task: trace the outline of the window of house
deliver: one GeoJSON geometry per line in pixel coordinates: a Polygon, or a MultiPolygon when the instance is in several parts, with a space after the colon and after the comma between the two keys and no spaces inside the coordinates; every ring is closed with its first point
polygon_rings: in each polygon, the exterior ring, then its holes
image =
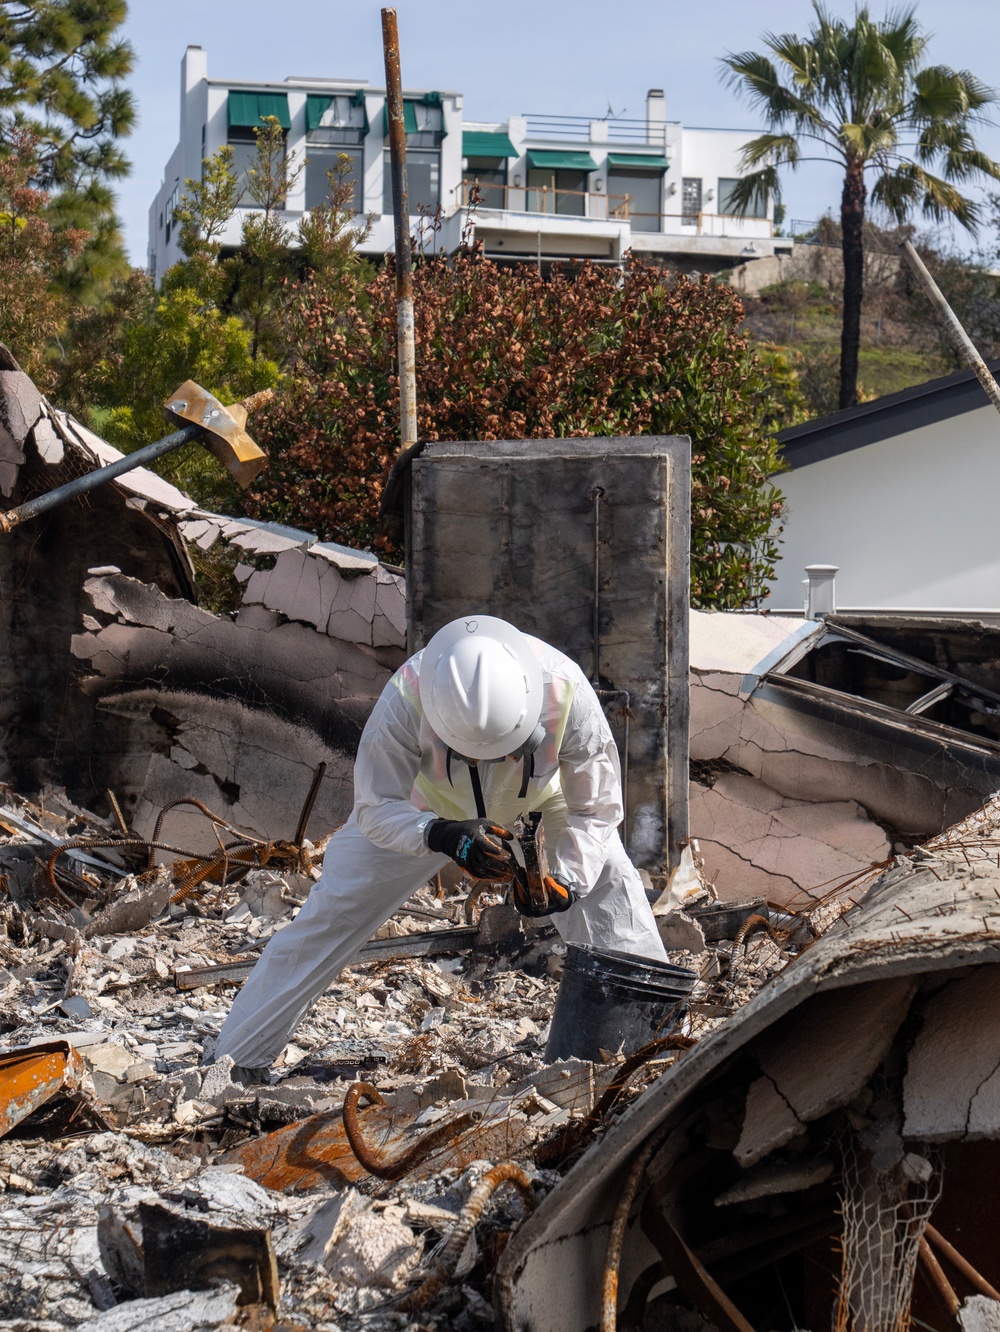
{"type": "Polygon", "coordinates": [[[330,146],[315,143],[310,138],[306,147],[307,162],[305,172],[306,209],[311,209],[328,203],[330,195],[329,173],[338,170],[341,156],[350,160],[350,169],[344,180],[353,187],[353,194],[350,205],[351,211],[360,212],[363,208],[363,190],[362,149],[345,146],[330,146]]]}
{"type": "Polygon", "coordinates": [[[739,178],[719,178],[718,185],[718,213],[724,216],[741,216],[751,218],[763,218],[767,216],[767,209],[766,200],[759,194],[755,195],[746,210],[739,210],[735,205],[732,198],[733,191],[739,182],[739,178]]]}
{"type": "Polygon", "coordinates": [[[702,178],[682,178],[682,224],[697,224],[702,210],[702,178]]]}
{"type": "MultiPolygon", "coordinates": [[[[440,152],[436,149],[410,149],[411,136],[407,135],[406,165],[408,204],[410,214],[415,216],[422,207],[433,212],[437,210],[440,200],[440,152]]],[[[387,147],[384,151],[383,172],[383,212],[390,215],[393,211],[393,198],[390,154],[387,147]]]]}
{"type": "Polygon", "coordinates": [[[585,216],[586,210],[587,172],[568,169],[557,169],[529,167],[527,174],[527,210],[534,212],[545,212],[568,216],[585,216]]]}
{"type": "Polygon", "coordinates": [[[165,226],[165,242],[169,243],[172,232],[175,228],[174,217],[173,219],[174,211],[179,205],[180,199],[180,193],[179,186],[175,185],[164,210],[166,219],[165,226]]]}
{"type": "Polygon", "coordinates": [[[250,168],[255,164],[257,156],[257,140],[253,127],[233,126],[228,129],[228,145],[233,151],[233,169],[237,178],[239,191],[241,196],[240,201],[243,206],[254,206],[247,193],[247,188],[250,168]]]}
{"type": "Polygon", "coordinates": [[[507,159],[503,157],[468,157],[463,172],[464,199],[468,202],[472,188],[478,186],[479,206],[485,208],[502,209],[506,207],[507,159]]]}
{"type": "Polygon", "coordinates": [[[633,231],[658,232],[661,228],[661,217],[662,171],[642,171],[631,169],[613,168],[608,171],[607,187],[609,212],[616,216],[627,216],[633,231]]]}

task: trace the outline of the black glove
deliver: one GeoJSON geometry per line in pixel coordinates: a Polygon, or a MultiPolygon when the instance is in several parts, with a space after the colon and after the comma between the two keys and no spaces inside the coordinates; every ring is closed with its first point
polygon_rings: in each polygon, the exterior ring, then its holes
{"type": "Polygon", "coordinates": [[[499,839],[513,836],[505,828],[486,819],[459,821],[439,819],[432,822],[427,828],[426,841],[429,850],[446,854],[461,868],[474,878],[493,880],[502,880],[510,877],[512,857],[509,848],[499,839]]]}
{"type": "Polygon", "coordinates": [[[579,895],[575,890],[550,874],[544,878],[545,903],[536,905],[531,898],[524,883],[515,876],[512,897],[515,908],[520,914],[530,917],[541,917],[568,910],[578,899],[579,895]]]}

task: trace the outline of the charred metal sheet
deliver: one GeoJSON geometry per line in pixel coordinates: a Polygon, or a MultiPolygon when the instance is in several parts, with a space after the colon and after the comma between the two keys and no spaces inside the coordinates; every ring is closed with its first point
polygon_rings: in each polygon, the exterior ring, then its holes
{"type": "Polygon", "coordinates": [[[79,1086],[84,1066],[75,1050],[65,1041],[55,1041],[47,1044],[0,1053],[0,1138],[60,1092],[73,1093],[79,1086]]]}
{"type": "MultiPolygon", "coordinates": [[[[371,1177],[352,1150],[340,1110],[323,1112],[231,1149],[221,1159],[222,1163],[238,1163],[249,1178],[273,1191],[301,1193],[327,1185],[342,1188],[371,1177]]],[[[410,1179],[425,1179],[444,1169],[463,1170],[475,1160],[523,1157],[528,1154],[534,1137],[526,1120],[511,1116],[500,1101],[494,1114],[487,1114],[481,1122],[439,1146],[410,1170],[410,1179]]],[[[389,1107],[375,1106],[365,1113],[365,1129],[368,1140],[377,1143],[384,1158],[401,1156],[413,1144],[414,1127],[410,1115],[403,1119],[389,1107]]]]}
{"type": "Polygon", "coordinates": [[[266,1303],[272,1310],[277,1308],[280,1292],[276,1259],[269,1231],[219,1225],[211,1220],[158,1203],[140,1202],[144,1283],[146,1296],[157,1296],[188,1289],[201,1289],[222,1281],[231,1281],[240,1287],[239,1305],[266,1303]]]}
{"type": "MultiPolygon", "coordinates": [[[[392,938],[371,941],[360,950],[350,965],[393,960],[399,958],[432,956],[445,953],[462,951],[475,943],[479,929],[475,926],[431,931],[392,938]]],[[[256,964],[255,959],[175,972],[175,982],[178,989],[187,990],[210,984],[243,982],[256,964]]]]}

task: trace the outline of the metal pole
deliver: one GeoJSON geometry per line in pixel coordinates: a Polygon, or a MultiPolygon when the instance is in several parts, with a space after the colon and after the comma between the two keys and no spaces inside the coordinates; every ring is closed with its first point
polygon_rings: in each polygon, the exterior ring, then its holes
{"type": "Polygon", "coordinates": [[[394,215],[396,292],[397,300],[397,333],[400,403],[400,440],[401,450],[417,441],[416,376],[411,241],[409,223],[406,163],[406,144],[396,9],[384,8],[381,12],[385,68],[394,215]]]}
{"type": "Polygon", "coordinates": [[[86,474],[15,508],[0,513],[0,530],[7,533],[23,522],[55,508],[71,498],[98,488],[119,476],[155,460],[188,442],[200,438],[203,432],[200,426],[191,425],[170,434],[108,465],[86,474]]]}
{"type": "Polygon", "coordinates": [[[904,239],[900,247],[911,268],[943,320],[958,350],[965,356],[995,408],[1000,412],[1000,387],[973,342],[956,316],[910,241],[904,239]]]}

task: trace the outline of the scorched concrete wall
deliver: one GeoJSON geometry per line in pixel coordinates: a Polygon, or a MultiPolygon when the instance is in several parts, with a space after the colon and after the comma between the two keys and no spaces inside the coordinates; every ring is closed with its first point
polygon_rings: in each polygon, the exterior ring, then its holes
{"type": "Polygon", "coordinates": [[[421,647],[440,626],[469,612],[496,614],[563,650],[595,678],[595,488],[600,488],[598,635],[600,688],[628,692],[631,715],[626,753],[624,697],[604,700],[627,772],[627,846],[637,864],[659,871],[672,862],[687,831],[687,633],[690,442],[684,437],[651,437],[429,444],[413,461],[408,577],[412,647],[421,647]]]}

